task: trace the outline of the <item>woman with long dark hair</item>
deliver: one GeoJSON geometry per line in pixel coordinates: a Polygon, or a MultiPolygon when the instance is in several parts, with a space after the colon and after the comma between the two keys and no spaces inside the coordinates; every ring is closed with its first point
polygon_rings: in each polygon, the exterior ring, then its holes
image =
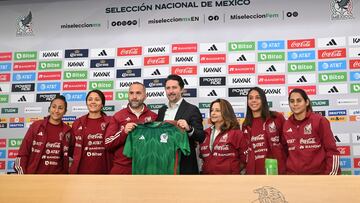
{"type": "Polygon", "coordinates": [[[235,116],[234,111],[231,105],[227,100],[221,99],[217,99],[210,104],[210,122],[213,125],[205,130],[205,140],[200,146],[201,157],[203,161],[202,172],[204,174],[239,174],[245,165],[246,163],[246,157],[245,152],[247,148],[246,140],[243,136],[237,119],[235,116]]]}
{"type": "Polygon", "coordinates": [[[106,129],[109,123],[110,119],[102,110],[105,104],[105,95],[99,90],[91,90],[86,97],[86,103],[89,113],[75,120],[72,127],[71,152],[73,158],[73,162],[70,168],[70,173],[75,174],[108,174],[112,163],[111,155],[105,150],[104,142],[106,129]]]}
{"type": "Polygon", "coordinates": [[[64,174],[68,173],[69,161],[68,153],[70,134],[71,128],[62,121],[62,119],[67,110],[67,103],[64,96],[56,96],[50,103],[48,110],[49,114],[47,117],[42,120],[37,121],[32,124],[28,130],[23,140],[19,150],[18,155],[15,161],[14,169],[19,174],[64,174]]]}
{"type": "Polygon", "coordinates": [[[287,146],[288,156],[286,164],[287,168],[287,174],[316,174],[335,175],[340,174],[340,165],[339,156],[340,154],[336,147],[336,145],[329,121],[324,117],[319,114],[314,113],[312,110],[311,102],[305,91],[301,89],[293,89],[290,93],[288,98],[289,104],[292,114],[285,123],[283,128],[284,142],[287,146]]]}
{"type": "Polygon", "coordinates": [[[278,174],[285,174],[285,166],[286,154],[281,143],[282,131],[282,127],[285,120],[283,115],[274,111],[270,111],[265,93],[260,87],[254,87],[249,90],[247,97],[247,110],[245,120],[242,126],[242,130],[248,141],[248,160],[246,170],[246,174],[266,174],[265,165],[265,161],[267,158],[276,159],[278,164],[278,174]]]}

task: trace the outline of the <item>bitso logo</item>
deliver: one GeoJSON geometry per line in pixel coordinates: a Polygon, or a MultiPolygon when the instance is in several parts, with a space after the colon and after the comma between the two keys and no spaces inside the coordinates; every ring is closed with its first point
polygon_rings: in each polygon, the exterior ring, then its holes
{"type": "Polygon", "coordinates": [[[33,30],[32,18],[32,14],[30,10],[29,13],[27,15],[18,17],[16,20],[17,22],[17,27],[16,36],[20,37],[25,36],[32,36],[34,35],[33,30]]]}
{"type": "Polygon", "coordinates": [[[353,1],[351,0],[331,0],[330,4],[331,14],[331,19],[334,20],[344,20],[351,19],[355,18],[353,16],[352,10],[353,8],[353,1]]]}

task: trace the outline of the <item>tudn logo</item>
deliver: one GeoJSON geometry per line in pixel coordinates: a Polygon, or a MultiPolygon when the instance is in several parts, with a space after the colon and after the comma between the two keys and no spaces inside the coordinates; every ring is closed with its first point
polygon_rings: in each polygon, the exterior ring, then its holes
{"type": "Polygon", "coordinates": [[[332,39],[325,45],[328,46],[336,46],[337,44],[335,40],[333,39],[332,39]]]}
{"type": "Polygon", "coordinates": [[[277,71],[274,65],[272,65],[265,71],[268,72],[276,72],[277,71]]]}
{"type": "Polygon", "coordinates": [[[243,55],[242,55],[235,61],[247,61],[246,57],[243,55]]]}
{"type": "Polygon", "coordinates": [[[218,51],[217,47],[216,47],[214,43],[208,50],[209,51],[218,51]]]}
{"type": "Polygon", "coordinates": [[[338,20],[353,19],[353,12],[352,14],[353,5],[352,0],[331,0],[330,7],[332,13],[331,18],[333,20],[338,20]]]}
{"type": "Polygon", "coordinates": [[[22,16],[18,17],[16,21],[17,21],[17,27],[16,36],[33,36],[32,22],[32,14],[30,10],[29,13],[27,16],[22,16]]]}
{"type": "Polygon", "coordinates": [[[206,95],[209,96],[217,96],[217,92],[216,94],[215,90],[213,90],[208,94],[206,95]]]}
{"type": "Polygon", "coordinates": [[[125,63],[124,66],[133,66],[134,64],[131,59],[125,63]]]}
{"type": "Polygon", "coordinates": [[[17,101],[20,102],[26,102],[27,101],[24,95],[17,101]]]}
{"type": "Polygon", "coordinates": [[[306,76],[302,76],[295,82],[300,83],[305,82],[306,84],[307,81],[305,77],[306,76]]]}
{"type": "Polygon", "coordinates": [[[340,91],[335,87],[337,86],[333,86],[328,92],[329,93],[337,93],[340,91]]]}
{"type": "Polygon", "coordinates": [[[157,68],[151,75],[155,76],[160,75],[162,74],[160,72],[157,68]]]}
{"type": "Polygon", "coordinates": [[[100,56],[107,56],[107,54],[105,50],[103,50],[97,55],[100,56]]]}

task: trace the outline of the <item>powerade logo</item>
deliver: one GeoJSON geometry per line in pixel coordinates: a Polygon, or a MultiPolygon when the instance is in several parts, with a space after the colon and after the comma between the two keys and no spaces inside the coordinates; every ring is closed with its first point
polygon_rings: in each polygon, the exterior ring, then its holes
{"type": "Polygon", "coordinates": [[[12,81],[14,82],[27,81],[35,81],[36,77],[36,73],[32,72],[28,72],[30,73],[13,73],[12,81]]]}
{"type": "Polygon", "coordinates": [[[24,83],[20,84],[12,84],[12,92],[33,92],[35,89],[35,83],[24,83]]]}
{"type": "Polygon", "coordinates": [[[114,67],[115,61],[115,59],[98,59],[96,60],[91,60],[90,63],[90,67],[93,68],[105,68],[114,67]]]}
{"type": "Polygon", "coordinates": [[[89,51],[88,49],[71,49],[69,50],[65,50],[65,58],[79,58],[88,57],[89,51]]]}
{"type": "Polygon", "coordinates": [[[86,94],[88,93],[84,92],[78,92],[74,93],[63,93],[63,94],[68,102],[70,102],[85,101],[86,99],[86,94]]]}
{"type": "Polygon", "coordinates": [[[10,63],[0,63],[0,72],[9,71],[11,71],[12,64],[10,63]]]}
{"type": "Polygon", "coordinates": [[[185,88],[183,93],[183,97],[197,97],[197,89],[195,88],[185,88]]]}
{"type": "Polygon", "coordinates": [[[350,81],[360,81],[360,72],[359,71],[357,72],[350,72],[350,81]]]}
{"type": "Polygon", "coordinates": [[[161,78],[159,79],[144,79],[144,86],[150,88],[154,88],[165,87],[165,78],[161,78]]]}
{"type": "Polygon", "coordinates": [[[313,50],[309,51],[294,51],[288,52],[288,59],[289,61],[294,60],[314,60],[315,58],[315,51],[313,50]]]}
{"type": "Polygon", "coordinates": [[[50,102],[56,97],[60,95],[60,93],[47,93],[43,94],[37,94],[36,97],[36,102],[50,102]]]}
{"type": "Polygon", "coordinates": [[[340,167],[343,168],[351,168],[352,167],[351,160],[350,158],[340,158],[340,167]]]}
{"type": "Polygon", "coordinates": [[[38,83],[37,86],[37,90],[38,92],[53,91],[60,91],[61,89],[61,82],[50,82],[48,83],[38,83]]]}
{"type": "Polygon", "coordinates": [[[328,110],[328,116],[342,116],[347,115],[347,111],[345,110],[328,110]]]}
{"type": "Polygon", "coordinates": [[[229,97],[247,97],[248,93],[248,91],[252,88],[230,88],[229,87],[228,92],[229,97]]]}
{"type": "Polygon", "coordinates": [[[141,70],[140,68],[138,69],[128,69],[122,70],[124,69],[118,69],[116,74],[116,78],[126,78],[137,77],[141,77],[141,70]]]}
{"type": "Polygon", "coordinates": [[[274,41],[258,41],[257,46],[258,44],[258,50],[277,50],[284,49],[285,47],[285,41],[283,40],[278,40],[274,41]]]}
{"type": "Polygon", "coordinates": [[[346,70],[347,67],[346,60],[338,60],[334,61],[324,61],[318,62],[318,70],[321,71],[325,71],[342,70],[346,70]]]}
{"type": "Polygon", "coordinates": [[[226,82],[226,78],[224,77],[200,77],[200,86],[224,86],[226,82]]]}

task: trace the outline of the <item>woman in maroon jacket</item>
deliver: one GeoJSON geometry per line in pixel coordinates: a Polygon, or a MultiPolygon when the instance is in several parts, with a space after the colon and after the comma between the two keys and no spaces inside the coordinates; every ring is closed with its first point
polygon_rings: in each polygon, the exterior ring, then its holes
{"type": "Polygon", "coordinates": [[[282,127],[285,120],[283,115],[274,111],[270,111],[265,93],[260,87],[254,87],[249,90],[247,98],[247,110],[245,120],[243,124],[242,130],[248,141],[248,160],[246,170],[246,174],[265,174],[265,159],[268,158],[276,159],[278,163],[278,174],[285,174],[285,169],[286,154],[281,143],[282,131],[282,127]]]}
{"type": "Polygon", "coordinates": [[[335,175],[340,174],[339,153],[336,147],[335,140],[328,120],[319,114],[312,112],[311,102],[305,91],[301,89],[294,89],[290,92],[288,100],[292,113],[293,113],[285,123],[283,128],[284,142],[287,144],[288,156],[286,164],[288,174],[320,174],[335,175]]]}
{"type": "Polygon", "coordinates": [[[245,151],[247,148],[245,139],[240,129],[240,127],[231,104],[227,100],[221,99],[217,99],[210,104],[210,120],[213,125],[205,130],[205,140],[200,146],[200,156],[203,160],[202,173],[205,174],[240,174],[240,172],[245,165],[246,159],[245,151]]]}
{"type": "Polygon", "coordinates": [[[105,95],[99,90],[91,90],[86,97],[86,103],[89,113],[75,120],[72,127],[72,134],[70,154],[73,158],[73,162],[70,168],[70,173],[75,174],[108,174],[112,163],[111,155],[105,150],[104,141],[106,129],[109,123],[110,119],[106,114],[102,112],[102,109],[105,104],[105,95]]]}
{"type": "Polygon", "coordinates": [[[33,123],[28,130],[23,140],[19,150],[18,155],[15,161],[14,169],[19,174],[65,174],[68,172],[69,160],[68,153],[70,134],[71,127],[63,123],[62,119],[67,110],[67,103],[64,96],[56,96],[51,102],[48,110],[50,115],[43,120],[40,120],[33,123]]]}

